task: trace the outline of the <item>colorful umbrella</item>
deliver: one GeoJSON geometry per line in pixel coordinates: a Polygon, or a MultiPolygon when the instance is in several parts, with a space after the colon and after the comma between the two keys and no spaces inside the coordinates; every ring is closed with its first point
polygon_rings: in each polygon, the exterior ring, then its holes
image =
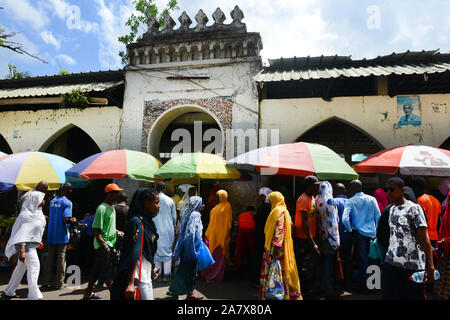
{"type": "Polygon", "coordinates": [[[34,188],[39,182],[43,180],[47,182],[49,186],[49,190],[57,190],[66,181],[64,173],[75,164],[71,161],[59,156],[42,152],[24,152],[8,155],[0,158],[0,190],[4,191],[10,189],[15,185],[19,191],[28,191],[34,188]]]}
{"type": "Polygon", "coordinates": [[[372,173],[397,174],[398,172],[403,175],[420,175],[431,176],[450,177],[450,151],[442,149],[421,145],[409,145],[383,150],[373,155],[355,165],[354,168],[357,172],[366,173],[372,173]]]}
{"type": "Polygon", "coordinates": [[[138,180],[154,181],[154,172],[163,165],[154,157],[149,154],[143,152],[128,150],[114,150],[95,154],[81,161],[65,173],[67,177],[86,179],[111,179],[128,178],[138,180]]]}
{"type": "Polygon", "coordinates": [[[185,178],[208,179],[240,179],[240,174],[236,169],[228,168],[225,161],[223,158],[213,154],[205,153],[185,153],[171,159],[158,170],[155,174],[155,178],[160,179],[185,178]]]}
{"type": "Polygon", "coordinates": [[[272,175],[273,174],[300,176],[316,175],[318,179],[343,180],[349,180],[356,179],[358,175],[341,157],[329,148],[319,144],[299,142],[298,143],[282,144],[253,150],[228,161],[227,164],[231,167],[239,169],[258,171],[262,174],[272,175]]]}

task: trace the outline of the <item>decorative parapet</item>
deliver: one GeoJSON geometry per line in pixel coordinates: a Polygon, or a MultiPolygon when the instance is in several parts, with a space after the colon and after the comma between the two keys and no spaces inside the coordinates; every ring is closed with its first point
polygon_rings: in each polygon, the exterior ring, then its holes
{"type": "Polygon", "coordinates": [[[170,15],[165,16],[162,27],[154,17],[148,21],[148,30],[139,42],[127,46],[129,64],[133,66],[188,61],[216,59],[227,59],[249,57],[259,57],[259,53],[262,48],[262,41],[259,33],[248,33],[246,26],[242,21],[245,17],[242,11],[237,5],[231,12],[232,23],[224,24],[226,17],[219,7],[212,15],[215,24],[207,26],[209,20],[201,8],[195,16],[197,24],[191,28],[192,21],[185,11],[178,19],[180,27],[174,30],[176,23],[170,15]]]}

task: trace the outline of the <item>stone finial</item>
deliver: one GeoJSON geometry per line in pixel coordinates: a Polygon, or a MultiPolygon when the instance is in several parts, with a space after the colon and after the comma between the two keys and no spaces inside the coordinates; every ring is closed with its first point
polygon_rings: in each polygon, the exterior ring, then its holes
{"type": "Polygon", "coordinates": [[[159,29],[160,25],[158,21],[155,17],[151,17],[148,22],[148,29],[147,33],[154,35],[159,31],[159,29]]]}
{"type": "Polygon", "coordinates": [[[245,24],[241,22],[244,18],[244,15],[241,9],[236,5],[232,12],[231,11],[231,16],[233,20],[232,25],[233,25],[240,28],[245,27],[245,24]]]}
{"type": "Polygon", "coordinates": [[[225,15],[222,10],[218,7],[215,11],[212,16],[216,24],[222,25],[223,23],[226,19],[225,15]]]}
{"type": "Polygon", "coordinates": [[[192,21],[185,11],[184,11],[180,17],[179,16],[178,20],[181,24],[179,30],[183,30],[184,31],[189,29],[189,27],[192,23],[192,21]]]}
{"type": "Polygon", "coordinates": [[[201,8],[196,15],[195,18],[198,24],[197,25],[195,28],[195,31],[201,31],[206,29],[207,28],[206,25],[209,20],[207,16],[205,14],[201,8]]]}
{"type": "Polygon", "coordinates": [[[170,15],[166,15],[163,20],[164,27],[163,28],[161,31],[163,33],[170,33],[174,30],[173,29],[176,24],[176,23],[170,15]]]}

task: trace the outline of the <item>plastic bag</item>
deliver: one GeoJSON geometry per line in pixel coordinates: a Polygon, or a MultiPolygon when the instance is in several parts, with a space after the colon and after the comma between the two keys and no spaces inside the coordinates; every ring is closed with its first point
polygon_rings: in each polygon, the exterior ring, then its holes
{"type": "Polygon", "coordinates": [[[369,253],[368,257],[374,260],[376,260],[381,264],[385,263],[384,262],[385,253],[378,242],[377,239],[373,239],[375,240],[371,240],[370,244],[369,253]]]}
{"type": "Polygon", "coordinates": [[[204,242],[202,240],[199,250],[197,260],[197,271],[201,271],[207,268],[215,263],[215,262],[208,248],[204,242]]]}
{"type": "Polygon", "coordinates": [[[275,259],[270,264],[268,277],[266,286],[265,299],[268,300],[284,300],[285,291],[284,286],[282,272],[281,265],[279,260],[275,259]]]}

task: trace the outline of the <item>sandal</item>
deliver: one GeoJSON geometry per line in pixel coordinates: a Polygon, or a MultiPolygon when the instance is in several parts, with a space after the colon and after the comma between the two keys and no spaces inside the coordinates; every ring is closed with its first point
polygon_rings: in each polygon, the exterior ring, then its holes
{"type": "Polygon", "coordinates": [[[186,299],[187,300],[202,300],[204,297],[205,296],[193,295],[188,295],[186,299]]]}
{"type": "Polygon", "coordinates": [[[20,298],[20,296],[19,295],[11,296],[7,295],[4,291],[2,293],[1,291],[1,296],[2,298],[7,300],[15,298],[20,298]]]}
{"type": "Polygon", "coordinates": [[[83,300],[98,300],[102,299],[102,296],[100,296],[94,293],[92,293],[88,298],[84,297],[83,296],[83,300]]]}

